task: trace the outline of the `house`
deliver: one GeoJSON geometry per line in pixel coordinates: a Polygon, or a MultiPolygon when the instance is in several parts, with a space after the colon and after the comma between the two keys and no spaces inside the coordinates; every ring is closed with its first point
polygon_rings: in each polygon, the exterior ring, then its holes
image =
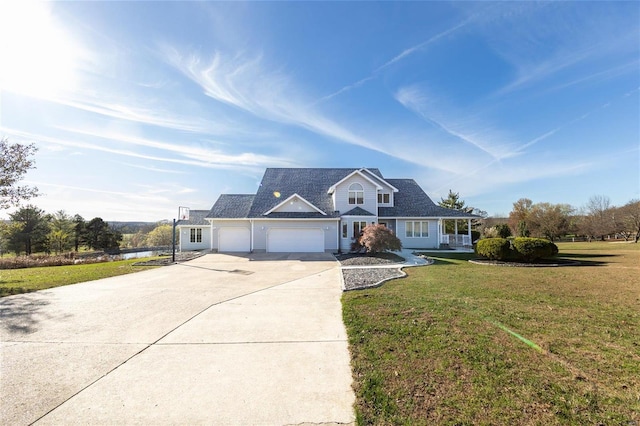
{"type": "Polygon", "coordinates": [[[349,251],[351,243],[364,227],[373,223],[384,224],[398,236],[405,248],[430,249],[446,246],[471,246],[470,225],[466,235],[458,235],[457,226],[459,220],[470,222],[477,216],[460,211],[443,208],[435,204],[413,179],[387,179],[375,168],[267,168],[256,194],[222,194],[210,210],[191,210],[189,219],[176,222],[180,235],[180,250],[208,249],[221,252],[326,252],[349,251]],[[456,230],[454,235],[444,235],[444,221],[455,220],[456,230]]]}

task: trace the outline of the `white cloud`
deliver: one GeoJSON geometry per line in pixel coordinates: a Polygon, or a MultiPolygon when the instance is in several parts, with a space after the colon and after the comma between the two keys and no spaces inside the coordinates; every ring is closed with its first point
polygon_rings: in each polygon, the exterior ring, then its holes
{"type": "Polygon", "coordinates": [[[505,142],[498,142],[505,137],[486,129],[477,124],[473,123],[467,117],[466,122],[459,119],[455,120],[447,117],[458,117],[469,116],[468,112],[459,111],[447,112],[443,101],[436,102],[420,87],[415,85],[399,88],[394,95],[395,99],[406,108],[413,112],[441,131],[490,156],[495,160],[511,157],[515,154],[511,149],[511,143],[505,142]]]}
{"type": "Polygon", "coordinates": [[[178,145],[115,133],[60,127],[60,129],[73,134],[88,136],[92,139],[99,138],[147,148],[152,148],[168,153],[172,156],[163,156],[130,150],[112,148],[96,143],[86,142],[84,137],[82,141],[65,138],[55,138],[1,127],[0,129],[8,134],[29,140],[36,140],[41,143],[92,150],[114,154],[126,157],[199,167],[228,170],[260,170],[267,166],[274,166],[288,167],[292,163],[281,158],[268,156],[250,152],[237,154],[229,154],[199,147],[178,145]]]}

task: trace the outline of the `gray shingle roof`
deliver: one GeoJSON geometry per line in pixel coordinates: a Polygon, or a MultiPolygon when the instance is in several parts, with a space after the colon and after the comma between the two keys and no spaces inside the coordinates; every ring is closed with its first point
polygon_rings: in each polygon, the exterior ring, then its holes
{"type": "Polygon", "coordinates": [[[247,218],[252,204],[255,197],[253,194],[222,194],[215,203],[211,210],[208,213],[207,218],[247,218]]]}
{"type": "Polygon", "coordinates": [[[342,216],[375,216],[374,214],[360,207],[356,207],[342,214],[342,216]]]}
{"type": "Polygon", "coordinates": [[[189,220],[180,220],[176,222],[176,226],[196,226],[209,225],[209,222],[204,219],[208,214],[210,210],[189,210],[189,220]]]}
{"type": "MultiPolygon", "coordinates": [[[[327,214],[324,218],[338,217],[338,212],[334,212],[332,198],[328,191],[330,187],[358,169],[354,168],[270,168],[266,170],[250,211],[248,217],[264,217],[263,214],[296,193],[327,214]]],[[[375,169],[367,169],[382,178],[380,171],[375,169]]],[[[276,217],[271,213],[268,217],[276,217]]],[[[310,213],[308,217],[314,217],[310,213]]]]}
{"type": "Polygon", "coordinates": [[[384,179],[399,190],[394,196],[395,205],[392,207],[380,207],[378,212],[380,217],[448,217],[452,218],[459,217],[478,217],[461,211],[443,208],[435,204],[416,182],[412,179],[384,179]]]}
{"type": "MultiPolygon", "coordinates": [[[[267,168],[256,195],[244,194],[222,194],[205,217],[212,218],[265,218],[264,213],[272,209],[296,193],[327,214],[325,215],[315,212],[272,212],[266,217],[287,219],[300,218],[336,218],[340,216],[340,212],[333,211],[332,197],[328,192],[330,187],[359,169],[355,168],[267,168]]],[[[385,179],[377,168],[366,169],[386,181],[399,190],[394,196],[396,206],[379,208],[378,215],[382,217],[455,217],[462,218],[477,217],[461,211],[446,209],[436,205],[413,179],[385,179]]],[[[359,207],[357,207],[341,215],[375,216],[376,215],[359,207]]]]}

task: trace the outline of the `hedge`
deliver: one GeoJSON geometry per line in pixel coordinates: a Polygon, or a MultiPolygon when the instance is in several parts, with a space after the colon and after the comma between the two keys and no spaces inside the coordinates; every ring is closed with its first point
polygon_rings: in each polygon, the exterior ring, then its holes
{"type": "Polygon", "coordinates": [[[503,238],[488,238],[477,241],[475,249],[477,255],[493,260],[505,260],[509,257],[510,249],[510,242],[503,238]]]}
{"type": "Polygon", "coordinates": [[[511,249],[517,259],[523,260],[528,262],[532,262],[540,259],[552,257],[558,254],[558,249],[556,245],[548,240],[540,238],[519,237],[514,239],[511,243],[511,249]]]}
{"type": "Polygon", "coordinates": [[[535,262],[540,259],[552,257],[558,254],[558,249],[556,245],[548,240],[539,238],[518,237],[513,239],[493,238],[489,238],[478,241],[476,245],[476,254],[491,260],[535,262]]]}

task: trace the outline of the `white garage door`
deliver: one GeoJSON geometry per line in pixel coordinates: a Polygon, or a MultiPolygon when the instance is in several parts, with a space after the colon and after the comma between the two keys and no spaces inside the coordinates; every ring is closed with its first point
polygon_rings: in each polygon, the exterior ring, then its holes
{"type": "Polygon", "coordinates": [[[292,228],[288,229],[284,228],[279,228],[275,229],[269,229],[267,237],[267,252],[324,252],[324,234],[323,230],[318,228],[308,229],[292,228]]]}
{"type": "Polygon", "coordinates": [[[250,252],[250,231],[246,228],[221,228],[219,234],[219,252],[250,252]]]}

